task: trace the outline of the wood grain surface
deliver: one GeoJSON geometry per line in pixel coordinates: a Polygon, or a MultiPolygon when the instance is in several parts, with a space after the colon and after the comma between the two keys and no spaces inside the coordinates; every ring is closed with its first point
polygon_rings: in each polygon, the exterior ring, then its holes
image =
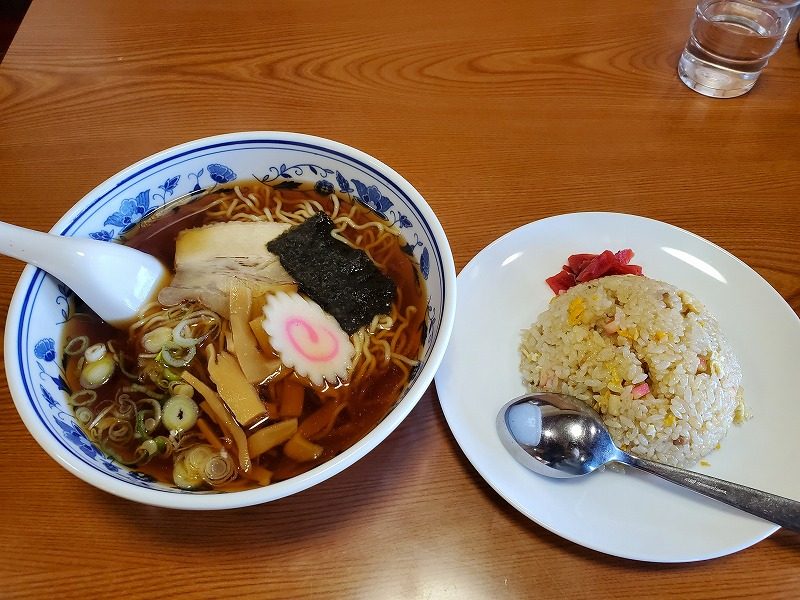
{"type": "MultiPolygon", "coordinates": [[[[694,5],[691,0],[536,1],[408,0],[404,2],[197,0],[34,0],[0,68],[0,220],[46,231],[70,205],[116,171],[160,149],[198,137],[239,130],[287,130],[330,137],[375,155],[405,176],[433,206],[449,236],[458,269],[495,238],[520,225],[549,215],[586,210],[629,212],[663,220],[699,234],[735,254],[766,278],[797,312],[800,308],[800,53],[796,44],[797,24],[751,94],[732,100],[711,100],[686,89],[675,73],[694,5]]],[[[800,535],[781,531],[751,548],[721,559],[684,565],[645,564],[606,556],[570,543],[530,522],[497,496],[469,465],[449,432],[432,386],[402,425],[373,452],[345,472],[306,492],[271,504],[224,512],[190,513],[141,506],[106,494],[72,477],[44,453],[19,421],[4,377],[0,379],[0,576],[0,598],[164,597],[387,598],[787,598],[800,596],[800,535]]],[[[4,320],[22,264],[0,257],[0,319],[4,320]]]]}

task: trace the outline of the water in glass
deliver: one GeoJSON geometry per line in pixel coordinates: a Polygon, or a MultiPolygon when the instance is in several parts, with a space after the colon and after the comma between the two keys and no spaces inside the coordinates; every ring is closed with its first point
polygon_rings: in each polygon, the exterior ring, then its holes
{"type": "Polygon", "coordinates": [[[690,37],[680,59],[678,69],[679,76],[686,85],[704,95],[725,98],[739,96],[752,88],[770,58],[779,48],[794,15],[798,0],[699,0],[692,23],[690,37]]]}

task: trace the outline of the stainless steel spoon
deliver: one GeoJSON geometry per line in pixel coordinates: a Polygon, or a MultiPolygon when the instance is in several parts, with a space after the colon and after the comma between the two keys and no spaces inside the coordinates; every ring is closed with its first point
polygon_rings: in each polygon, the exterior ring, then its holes
{"type": "Polygon", "coordinates": [[[504,446],[518,462],[534,472],[551,477],[566,478],[588,474],[613,461],[635,467],[789,529],[800,531],[800,502],[709,476],[636,457],[624,452],[615,446],[608,431],[597,413],[577,399],[566,395],[551,393],[534,393],[511,400],[499,412],[496,419],[497,432],[504,446]]]}

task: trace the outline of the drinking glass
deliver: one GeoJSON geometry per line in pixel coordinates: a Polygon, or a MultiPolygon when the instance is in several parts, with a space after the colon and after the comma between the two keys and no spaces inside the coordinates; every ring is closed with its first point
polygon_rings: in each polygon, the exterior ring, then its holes
{"type": "Polygon", "coordinates": [[[752,88],[772,55],[778,50],[800,5],[800,0],[699,0],[691,23],[689,39],[681,55],[678,67],[679,78],[690,88],[706,96],[724,98],[740,96],[752,88]]]}

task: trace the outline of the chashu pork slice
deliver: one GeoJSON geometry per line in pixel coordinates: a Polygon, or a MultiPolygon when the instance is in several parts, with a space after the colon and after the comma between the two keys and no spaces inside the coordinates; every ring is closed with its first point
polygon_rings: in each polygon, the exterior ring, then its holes
{"type": "Polygon", "coordinates": [[[229,313],[229,291],[232,281],[239,280],[250,288],[254,296],[262,295],[272,287],[294,281],[281,265],[277,256],[267,250],[267,243],[288,229],[288,224],[263,221],[244,222],[229,221],[181,231],[176,239],[175,274],[169,286],[162,289],[157,298],[163,306],[172,306],[184,301],[199,301],[210,309],[226,317],[229,313]]]}

